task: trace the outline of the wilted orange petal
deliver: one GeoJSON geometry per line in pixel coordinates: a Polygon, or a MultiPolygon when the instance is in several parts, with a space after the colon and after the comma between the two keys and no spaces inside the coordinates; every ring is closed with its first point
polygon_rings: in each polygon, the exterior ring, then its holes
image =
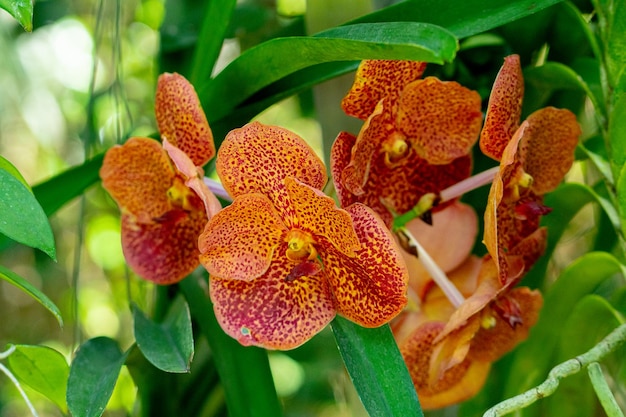
{"type": "Polygon", "coordinates": [[[478,93],[468,89],[455,82],[443,82],[434,77],[429,77],[425,79],[416,81],[406,86],[398,101],[398,108],[396,118],[396,126],[407,138],[421,157],[425,158],[430,164],[446,164],[459,157],[468,154],[470,149],[477,140],[481,127],[482,118],[480,97],[478,93]]]}
{"type": "MultiPolygon", "coordinates": [[[[244,345],[255,345],[270,349],[292,349],[304,343],[324,328],[335,316],[331,294],[323,271],[311,276],[300,276],[293,280],[285,280],[295,265],[282,256],[275,258],[266,273],[251,282],[223,279],[212,275],[210,279],[210,293],[217,319],[224,331],[244,345]]],[[[283,242],[277,251],[283,253],[287,250],[287,246],[283,242]]]]}
{"type": "Polygon", "coordinates": [[[185,185],[196,193],[201,199],[204,205],[208,218],[210,218],[218,212],[222,208],[220,203],[216,196],[210,191],[204,182],[204,172],[201,168],[194,165],[193,161],[181,150],[172,144],[165,138],[163,140],[163,148],[168,154],[170,158],[178,170],[185,178],[185,185]]]}
{"type": "Polygon", "coordinates": [[[326,169],[323,163],[308,144],[300,137],[294,133],[281,127],[264,125],[258,122],[253,122],[239,129],[232,130],[226,137],[219,150],[216,165],[218,174],[226,191],[234,198],[242,194],[257,192],[268,196],[282,215],[289,211],[284,188],[284,179],[289,176],[294,177],[314,188],[321,189],[327,181],[326,169]]]}
{"type": "Polygon", "coordinates": [[[386,60],[363,60],[357,70],[354,83],[347,95],[343,99],[341,105],[346,114],[364,120],[368,118],[380,100],[388,96],[394,102],[405,85],[421,77],[426,67],[426,63],[414,61],[386,60]]]}
{"type": "Polygon", "coordinates": [[[344,187],[354,194],[359,195],[363,194],[363,188],[367,181],[371,165],[382,150],[382,144],[395,132],[391,112],[391,103],[386,99],[380,102],[370,116],[363,125],[357,137],[355,144],[351,151],[350,163],[344,169],[340,177],[344,187]]]}
{"type": "Polygon", "coordinates": [[[291,177],[285,178],[285,184],[295,215],[294,221],[289,224],[290,227],[309,232],[315,236],[322,236],[344,255],[354,257],[356,252],[362,247],[354,230],[350,214],[344,210],[337,208],[335,201],[319,190],[313,188],[291,177]]]}
{"type": "Polygon", "coordinates": [[[521,240],[510,250],[510,254],[514,256],[521,256],[527,272],[533,264],[544,254],[547,243],[547,228],[541,227],[536,230],[532,233],[521,240]]]}
{"type": "Polygon", "coordinates": [[[462,326],[447,335],[445,338],[434,345],[429,366],[429,376],[431,385],[435,383],[443,377],[446,371],[465,361],[470,348],[470,343],[475,335],[480,329],[480,316],[473,316],[462,326]]]}
{"type": "Polygon", "coordinates": [[[336,301],[337,312],[352,321],[365,327],[377,327],[388,322],[402,310],[407,302],[407,287],[408,273],[398,248],[391,234],[377,215],[369,207],[356,203],[346,208],[352,217],[354,229],[362,246],[354,258],[348,257],[338,251],[327,241],[318,249],[336,301]]]}
{"type": "Polygon", "coordinates": [[[175,146],[187,154],[196,166],[202,166],[216,154],[211,130],[194,88],[184,77],[176,73],[164,73],[159,76],[157,87],[155,103],[155,115],[160,134],[175,146]]]}
{"type": "Polygon", "coordinates": [[[469,357],[474,360],[479,360],[492,362],[497,360],[503,355],[510,351],[518,344],[527,338],[530,328],[537,322],[540,310],[543,304],[543,300],[540,292],[536,290],[530,290],[528,287],[514,288],[506,297],[514,302],[521,313],[521,323],[513,327],[497,313],[493,312],[492,314],[495,319],[495,326],[490,328],[482,328],[477,332],[470,349],[469,357]]]}
{"type": "MultiPolygon", "coordinates": [[[[201,253],[200,260],[210,274],[229,279],[250,281],[264,274],[269,266],[276,249],[281,242],[281,238],[287,231],[274,207],[266,196],[254,193],[243,195],[235,199],[233,203],[212,217],[198,240],[199,249],[201,253]]],[[[282,257],[285,253],[278,253],[274,256],[282,257]]]]}
{"type": "Polygon", "coordinates": [[[166,153],[159,142],[148,138],[130,138],[124,145],[111,147],[106,153],[100,172],[103,186],[118,204],[122,212],[135,217],[137,222],[144,223],[150,223],[152,219],[160,216],[173,208],[167,196],[167,191],[172,185],[176,174],[166,153]]]}
{"type": "Polygon", "coordinates": [[[576,116],[568,110],[548,107],[536,111],[527,118],[528,126],[523,135],[522,141],[526,142],[527,151],[523,162],[525,171],[533,177],[532,190],[539,195],[552,191],[558,186],[574,161],[574,151],[577,145],[581,130],[576,120],[576,116]]]}
{"type": "Polygon", "coordinates": [[[524,83],[519,56],[513,55],[504,58],[504,63],[499,72],[494,83],[490,97],[483,129],[480,138],[480,147],[482,152],[493,159],[500,160],[503,151],[519,126],[524,92],[524,83]]]}
{"type": "Polygon", "coordinates": [[[440,408],[466,400],[476,394],[482,387],[487,376],[490,366],[489,362],[472,361],[466,360],[445,372],[442,378],[432,385],[429,382],[429,365],[433,347],[432,343],[434,339],[444,326],[443,322],[427,322],[418,328],[408,340],[399,346],[406,363],[419,397],[421,408],[427,410],[440,408]]]}
{"type": "Polygon", "coordinates": [[[162,285],[172,284],[181,280],[199,266],[199,252],[197,246],[197,237],[202,231],[207,221],[205,212],[200,210],[187,212],[177,208],[167,213],[156,221],[149,223],[136,223],[128,215],[122,215],[122,246],[125,259],[132,270],[141,277],[162,285]]]}
{"type": "MultiPolygon", "coordinates": [[[[405,226],[418,241],[439,267],[445,272],[451,271],[461,264],[469,255],[473,247],[478,231],[478,218],[472,207],[457,201],[443,209],[432,213],[432,225],[428,225],[420,219],[414,219],[405,226]]],[[[409,284],[417,294],[423,295],[432,279],[418,258],[403,251],[409,271],[410,280],[409,284]]]]}

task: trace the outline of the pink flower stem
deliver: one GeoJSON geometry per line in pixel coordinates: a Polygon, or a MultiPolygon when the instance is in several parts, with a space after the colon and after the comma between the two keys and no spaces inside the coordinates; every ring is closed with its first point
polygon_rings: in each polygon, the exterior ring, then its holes
{"type": "Polygon", "coordinates": [[[208,177],[204,177],[204,182],[212,193],[218,197],[224,200],[231,202],[233,201],[232,197],[228,194],[221,183],[208,177]]]}
{"type": "Polygon", "coordinates": [[[493,180],[500,167],[496,166],[494,167],[463,180],[441,191],[439,195],[440,197],[440,203],[457,198],[468,192],[478,188],[484,185],[490,184],[493,180]]]}
{"type": "Polygon", "coordinates": [[[407,228],[403,227],[397,230],[406,237],[410,244],[417,252],[418,258],[435,282],[441,289],[453,306],[457,308],[466,300],[461,293],[449,279],[445,273],[436,263],[407,228]]]}

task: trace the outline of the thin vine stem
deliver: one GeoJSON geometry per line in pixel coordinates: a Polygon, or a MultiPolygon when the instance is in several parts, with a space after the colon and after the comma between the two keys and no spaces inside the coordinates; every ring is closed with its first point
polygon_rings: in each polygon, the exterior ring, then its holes
{"type": "Polygon", "coordinates": [[[623,324],[614,330],[607,336],[590,350],[574,358],[568,360],[556,366],[550,371],[546,380],[539,385],[523,393],[499,403],[485,412],[483,417],[496,417],[505,415],[522,409],[534,403],[538,400],[546,397],[555,392],[559,385],[561,379],[579,372],[591,364],[599,361],[617,349],[626,339],[626,324],[623,324]]]}

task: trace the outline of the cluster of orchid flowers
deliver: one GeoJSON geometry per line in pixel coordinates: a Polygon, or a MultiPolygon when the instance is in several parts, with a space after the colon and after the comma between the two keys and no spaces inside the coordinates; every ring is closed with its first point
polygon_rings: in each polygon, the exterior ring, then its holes
{"type": "Polygon", "coordinates": [[[223,191],[232,203],[224,208],[207,185],[202,167],[216,155],[211,130],[192,85],[177,73],[159,76],[155,105],[156,118],[162,141],[137,137],[108,150],[100,173],[104,185],[122,212],[122,246],[128,264],[139,276],[159,284],[175,284],[202,264],[210,274],[209,289],[217,319],[224,331],[244,345],[255,345],[271,349],[290,349],[301,345],[320,331],[338,314],[366,328],[390,323],[424,409],[437,408],[469,398],[481,388],[491,364],[525,338],[537,318],[542,301],[540,292],[515,286],[545,250],[546,232],[538,220],[550,210],[542,204],[543,195],[558,186],[571,165],[580,130],[572,112],[549,107],[539,110],[520,123],[523,83],[519,57],[509,56],[496,79],[483,125],[480,95],[454,82],[443,82],[434,77],[423,78],[424,62],[363,60],[354,83],[341,105],[346,113],[365,121],[357,136],[341,131],[332,148],[330,170],[339,205],[322,191],[328,180],[325,165],[303,139],[287,129],[254,122],[228,133],[217,153],[215,165],[223,191]],[[489,253],[482,258],[471,255],[478,224],[475,211],[458,200],[464,190],[492,182],[485,218],[484,242],[489,253]],[[482,152],[500,162],[500,166],[471,178],[472,148],[479,137],[482,152]]]}

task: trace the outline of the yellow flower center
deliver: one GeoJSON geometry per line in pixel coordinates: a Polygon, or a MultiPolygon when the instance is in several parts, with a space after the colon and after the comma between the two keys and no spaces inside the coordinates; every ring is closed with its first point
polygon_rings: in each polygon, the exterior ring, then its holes
{"type": "Polygon", "coordinates": [[[292,261],[300,261],[306,259],[311,260],[317,258],[317,252],[314,246],[315,241],[312,236],[308,233],[298,229],[290,230],[284,240],[288,243],[288,248],[285,255],[292,261]]]}
{"type": "Polygon", "coordinates": [[[168,198],[173,205],[187,211],[191,211],[195,208],[191,200],[195,197],[195,193],[185,185],[182,179],[178,177],[176,177],[171,187],[167,190],[167,194],[168,198]]]}
{"type": "Polygon", "coordinates": [[[406,141],[404,136],[396,131],[390,139],[386,141],[383,145],[383,149],[385,153],[385,163],[388,165],[392,165],[398,162],[404,158],[409,150],[409,146],[406,141]]]}
{"type": "Polygon", "coordinates": [[[512,180],[511,187],[512,194],[513,198],[517,201],[521,198],[520,191],[520,187],[527,189],[532,185],[533,181],[533,177],[529,174],[523,171],[522,173],[512,180]]]}

